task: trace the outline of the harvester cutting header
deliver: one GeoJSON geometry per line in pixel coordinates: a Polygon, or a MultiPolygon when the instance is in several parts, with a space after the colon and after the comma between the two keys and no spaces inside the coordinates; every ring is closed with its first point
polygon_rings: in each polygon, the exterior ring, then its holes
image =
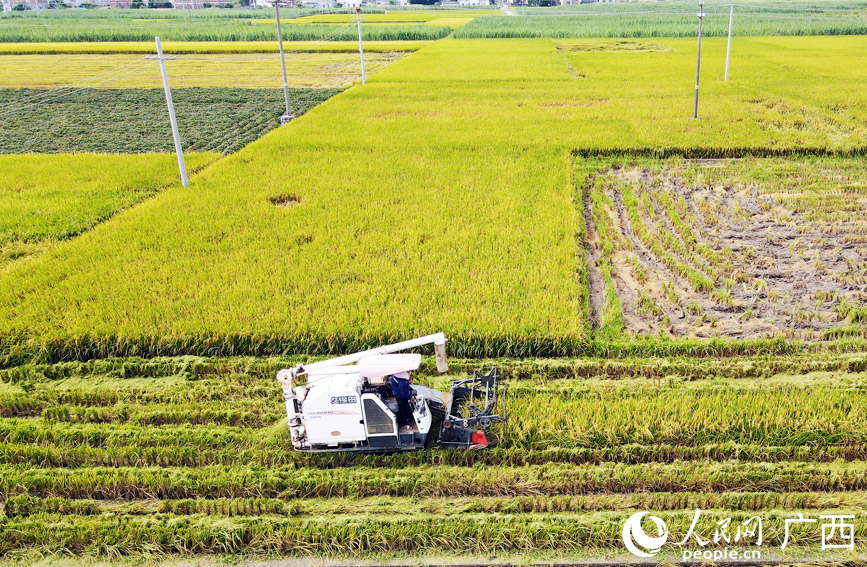
{"type": "Polygon", "coordinates": [[[308,452],[354,451],[359,452],[391,452],[423,449],[435,418],[442,422],[436,443],[451,448],[480,449],[488,446],[486,431],[494,424],[505,420],[506,390],[498,381],[497,369],[475,371],[471,378],[453,381],[448,394],[411,383],[410,373],[418,369],[422,358],[420,354],[398,352],[430,344],[434,345],[437,371],[448,371],[444,333],[431,335],[279,371],[276,376],[283,389],[292,443],[296,450],[308,452]]]}

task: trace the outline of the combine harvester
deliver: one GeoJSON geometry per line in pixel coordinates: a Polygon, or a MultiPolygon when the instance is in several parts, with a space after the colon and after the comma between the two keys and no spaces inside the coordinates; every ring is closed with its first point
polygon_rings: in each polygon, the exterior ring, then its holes
{"type": "Polygon", "coordinates": [[[485,432],[491,425],[505,420],[506,391],[503,385],[498,396],[498,375],[496,367],[487,373],[477,370],[471,378],[453,381],[448,394],[418,385],[411,386],[416,394],[410,403],[413,425],[401,430],[398,423],[398,403],[393,395],[389,382],[391,375],[418,370],[422,355],[409,353],[393,354],[405,350],[434,343],[437,371],[448,371],[445,348],[446,338],[442,332],[432,335],[279,371],[276,377],[283,389],[293,449],[306,452],[397,452],[423,449],[435,415],[442,423],[436,443],[449,448],[480,449],[489,446],[485,432]],[[502,402],[502,411],[497,415],[498,400],[502,402]],[[306,375],[306,383],[299,384],[301,375],[306,375]]]}

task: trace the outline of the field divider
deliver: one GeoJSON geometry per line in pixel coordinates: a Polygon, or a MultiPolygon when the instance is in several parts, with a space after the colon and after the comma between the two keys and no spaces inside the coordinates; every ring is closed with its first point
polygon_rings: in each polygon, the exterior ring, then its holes
{"type": "Polygon", "coordinates": [[[800,157],[814,156],[819,157],[860,157],[867,156],[867,146],[860,146],[847,149],[836,149],[817,147],[783,148],[741,147],[720,148],[716,147],[644,147],[639,146],[632,148],[575,148],[570,151],[575,158],[602,158],[609,157],[626,158],[635,157],[664,159],[671,158],[720,160],[741,158],[800,157]]]}

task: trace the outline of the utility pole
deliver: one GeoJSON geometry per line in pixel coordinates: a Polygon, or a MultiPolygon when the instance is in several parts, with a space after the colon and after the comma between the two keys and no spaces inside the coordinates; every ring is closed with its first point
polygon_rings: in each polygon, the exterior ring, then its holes
{"type": "Polygon", "coordinates": [[[361,11],[360,7],[355,7],[356,15],[356,19],[358,34],[359,46],[360,60],[361,64],[362,84],[366,84],[366,76],[364,58],[362,35],[360,15],[361,11]]]}
{"type": "Polygon", "coordinates": [[[732,35],[733,21],[733,17],[734,5],[730,5],[730,17],[728,33],[727,53],[726,58],[725,77],[725,81],[728,81],[729,77],[729,68],[731,47],[732,35]]]}
{"type": "Polygon", "coordinates": [[[694,114],[693,119],[698,119],[699,85],[701,52],[702,28],[703,18],[704,16],[703,11],[704,1],[702,0],[699,2],[700,7],[700,11],[698,15],[699,19],[698,46],[697,63],[695,90],[694,114]]]}
{"type": "Polygon", "coordinates": [[[277,30],[279,49],[281,64],[284,94],[286,113],[280,117],[281,124],[286,124],[294,118],[290,102],[287,77],[283,43],[279,10],[279,0],[274,0],[274,6],[275,6],[277,30]]]}
{"type": "Polygon", "coordinates": [[[179,134],[177,124],[173,102],[168,80],[165,63],[166,59],[174,60],[176,57],[164,57],[159,36],[155,38],[157,57],[156,57],[159,62],[170,119],[177,159],[181,177],[182,185],[187,188],[189,186],[186,168],[179,134]]]}

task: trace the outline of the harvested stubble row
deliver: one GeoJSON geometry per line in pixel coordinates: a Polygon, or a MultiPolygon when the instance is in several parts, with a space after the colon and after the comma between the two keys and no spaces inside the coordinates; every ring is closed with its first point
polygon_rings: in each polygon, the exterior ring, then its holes
{"type": "Polygon", "coordinates": [[[754,492],[847,491],[867,489],[867,464],[863,461],[827,464],[781,463],[748,463],[692,461],[669,464],[622,464],[574,465],[559,463],[512,467],[429,465],[384,468],[380,466],[360,466],[329,469],[290,466],[270,467],[207,466],[199,467],[109,467],[29,469],[5,465],[1,467],[0,495],[28,494],[43,497],[110,499],[177,498],[311,498],[389,496],[447,497],[488,496],[578,495],[592,493],[666,492],[754,492]]]}
{"type": "MultiPolygon", "coordinates": [[[[227,518],[223,517],[194,516],[161,521],[145,517],[102,517],[49,514],[7,521],[8,528],[0,538],[0,553],[28,546],[42,546],[46,549],[61,549],[66,552],[88,552],[99,549],[111,555],[158,550],[182,554],[200,553],[279,552],[293,555],[334,554],[335,549],[354,555],[424,553],[474,553],[559,551],[601,551],[622,545],[622,524],[627,514],[598,512],[585,514],[505,515],[494,518],[472,514],[459,518],[449,518],[433,515],[424,518],[386,517],[376,514],[313,520],[268,516],[227,518]],[[46,531],[47,522],[53,527],[46,531]]],[[[764,530],[765,542],[779,545],[783,540],[783,514],[773,513],[766,516],[770,526],[764,530]]],[[[820,535],[811,532],[789,540],[791,547],[818,547],[820,535]]],[[[683,512],[667,516],[672,524],[688,526],[693,512],[683,512]]],[[[730,513],[733,524],[746,520],[749,513],[730,513]]],[[[713,525],[707,520],[696,528],[713,533],[713,525]]],[[[854,534],[856,539],[864,537],[865,529],[859,526],[854,534]]],[[[831,510],[839,514],[851,511],[831,510]]]]}
{"type": "MultiPolygon", "coordinates": [[[[867,423],[867,383],[862,368],[867,361],[864,353],[716,361],[699,359],[496,361],[512,379],[508,423],[495,433],[500,446],[484,452],[433,450],[405,455],[303,455],[290,451],[274,370],[300,359],[122,359],[6,368],[0,372],[0,478],[2,553],[61,552],[106,554],[239,552],[339,556],[433,552],[524,552],[549,549],[564,553],[616,549],[623,519],[637,509],[658,510],[673,526],[688,525],[694,506],[739,518],[761,512],[773,523],[791,510],[860,512],[867,487],[867,445],[862,435],[867,423]],[[405,513],[408,509],[424,511],[424,520],[405,513]]],[[[455,359],[452,374],[435,375],[427,358],[417,381],[440,387],[477,362],[455,359]]],[[[801,550],[812,549],[816,536],[807,534],[796,541],[801,550]]],[[[778,543],[777,527],[769,526],[765,538],[778,543]]]]}

